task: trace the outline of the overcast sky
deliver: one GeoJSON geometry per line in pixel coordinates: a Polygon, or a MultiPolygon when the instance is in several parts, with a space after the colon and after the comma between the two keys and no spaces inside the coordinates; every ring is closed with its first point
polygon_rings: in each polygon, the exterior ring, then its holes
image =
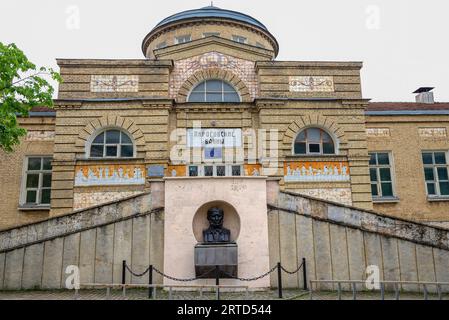
{"type": "MultiPolygon", "coordinates": [[[[318,1],[304,0],[214,0],[214,6],[239,11],[250,15],[264,23],[280,43],[280,53],[277,60],[308,60],[363,61],[362,84],[364,97],[379,101],[414,101],[414,96],[410,93],[421,86],[434,86],[436,101],[449,101],[449,47],[448,43],[449,21],[449,2],[444,0],[322,0],[318,1]]],[[[15,42],[35,64],[56,67],[55,58],[143,58],[141,43],[145,35],[163,18],[178,12],[210,5],[210,1],[202,0],[121,0],[0,0],[0,41],[4,43],[15,42]]]]}

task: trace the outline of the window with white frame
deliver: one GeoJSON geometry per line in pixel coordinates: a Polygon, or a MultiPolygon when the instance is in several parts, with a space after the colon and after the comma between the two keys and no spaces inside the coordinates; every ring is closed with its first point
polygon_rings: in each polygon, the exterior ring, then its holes
{"type": "Polygon", "coordinates": [[[431,151],[427,152],[423,152],[422,155],[427,193],[429,197],[449,197],[449,180],[448,169],[447,152],[443,151],[431,151]]]}
{"type": "Polygon", "coordinates": [[[94,138],[90,146],[90,151],[89,158],[130,158],[134,157],[134,145],[131,139],[128,134],[123,131],[116,129],[109,129],[101,132],[94,138]]]}
{"type": "Polygon", "coordinates": [[[333,140],[329,134],[323,130],[319,128],[309,128],[300,132],[297,136],[295,140],[294,147],[294,154],[297,155],[330,155],[335,154],[335,145],[333,140]]]}
{"type": "Polygon", "coordinates": [[[225,177],[238,176],[242,176],[243,171],[242,170],[242,165],[235,164],[231,165],[219,164],[205,164],[201,165],[192,165],[188,166],[188,177],[225,177]]]}
{"type": "Polygon", "coordinates": [[[51,157],[30,156],[30,157],[25,158],[25,166],[23,186],[21,201],[21,206],[29,206],[33,207],[38,206],[49,206],[51,199],[51,190],[52,170],[51,157]]]}
{"type": "Polygon", "coordinates": [[[181,35],[183,36],[179,36],[175,38],[175,43],[177,44],[181,44],[189,42],[191,42],[191,35],[181,35]]]}
{"type": "Polygon", "coordinates": [[[374,199],[379,198],[394,198],[393,178],[392,169],[392,165],[391,154],[388,152],[379,152],[377,153],[370,153],[370,159],[369,166],[370,170],[371,186],[371,192],[374,199]]]}
{"type": "Polygon", "coordinates": [[[214,79],[210,80],[207,80],[200,83],[192,90],[188,98],[188,102],[209,102],[213,103],[230,102],[240,102],[240,97],[236,90],[228,83],[222,80],[214,79]]]}
{"type": "Polygon", "coordinates": [[[232,37],[233,42],[234,41],[240,43],[246,44],[247,42],[247,38],[242,36],[234,35],[232,37]]]}

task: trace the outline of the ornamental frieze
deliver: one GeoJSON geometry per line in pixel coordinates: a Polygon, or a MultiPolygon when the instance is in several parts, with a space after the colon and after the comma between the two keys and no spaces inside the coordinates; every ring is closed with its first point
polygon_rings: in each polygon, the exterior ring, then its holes
{"type": "Polygon", "coordinates": [[[335,92],[334,85],[334,80],[332,76],[291,76],[289,79],[290,92],[335,92]]]}
{"type": "Polygon", "coordinates": [[[327,162],[317,162],[300,161],[296,162],[288,162],[284,164],[284,177],[286,182],[350,182],[349,166],[348,162],[333,161],[327,162]]]}
{"type": "Polygon", "coordinates": [[[447,137],[447,132],[446,128],[419,128],[418,131],[420,137],[423,138],[443,138],[447,137]]]}
{"type": "Polygon", "coordinates": [[[91,75],[91,92],[107,92],[105,93],[114,92],[138,92],[139,81],[139,77],[136,75],[91,75]]]}
{"type": "Polygon", "coordinates": [[[141,185],[145,184],[145,165],[126,165],[114,164],[112,165],[86,165],[76,166],[75,182],[75,186],[101,186],[124,185],[141,185]]]}

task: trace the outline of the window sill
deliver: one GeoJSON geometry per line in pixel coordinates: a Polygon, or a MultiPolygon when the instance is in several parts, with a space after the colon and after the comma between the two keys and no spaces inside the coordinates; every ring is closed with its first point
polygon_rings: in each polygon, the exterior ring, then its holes
{"type": "Polygon", "coordinates": [[[427,199],[430,202],[449,202],[449,196],[445,196],[433,197],[428,196],[427,199]]]}
{"type": "Polygon", "coordinates": [[[145,158],[80,158],[76,160],[76,161],[82,164],[83,162],[86,163],[96,163],[94,162],[101,163],[105,163],[109,162],[113,163],[120,162],[141,162],[145,161],[145,158]]]}
{"type": "Polygon", "coordinates": [[[318,154],[314,155],[310,154],[305,154],[307,155],[288,155],[285,157],[287,161],[297,160],[312,161],[321,161],[321,159],[332,160],[330,159],[335,159],[338,161],[347,161],[347,157],[346,156],[334,154],[332,155],[318,154]]]}
{"type": "Polygon", "coordinates": [[[18,207],[19,212],[20,211],[50,211],[51,207],[49,206],[30,206],[22,205],[18,207]]]}
{"type": "Polygon", "coordinates": [[[399,203],[400,201],[400,199],[396,197],[380,197],[378,198],[373,198],[373,203],[399,203]]]}

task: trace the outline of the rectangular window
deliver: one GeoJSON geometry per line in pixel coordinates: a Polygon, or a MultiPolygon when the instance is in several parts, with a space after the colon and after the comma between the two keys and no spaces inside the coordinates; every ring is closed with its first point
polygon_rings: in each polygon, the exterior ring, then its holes
{"type": "Polygon", "coordinates": [[[261,43],[260,42],[256,42],[256,47],[260,48],[265,49],[265,45],[264,45],[261,43]]]}
{"type": "Polygon", "coordinates": [[[247,38],[243,37],[244,36],[233,35],[232,40],[239,43],[243,43],[246,44],[247,42],[247,38]]]}
{"type": "Polygon", "coordinates": [[[203,33],[203,37],[205,38],[214,36],[219,37],[220,35],[220,33],[218,32],[205,32],[207,33],[203,33]]]}
{"type": "Polygon", "coordinates": [[[392,172],[391,157],[390,153],[386,152],[378,153],[370,153],[370,160],[369,164],[371,183],[371,190],[373,198],[394,198],[393,178],[392,172]]]}
{"type": "Polygon", "coordinates": [[[198,166],[190,166],[189,169],[189,176],[192,177],[197,177],[198,175],[198,166]]]}
{"type": "Polygon", "coordinates": [[[178,44],[186,43],[191,41],[191,35],[182,35],[184,36],[179,36],[175,38],[175,43],[178,44]]]}
{"type": "Polygon", "coordinates": [[[25,166],[21,205],[28,206],[49,206],[51,198],[51,190],[52,170],[51,157],[27,157],[25,161],[25,166]]]}
{"type": "Polygon", "coordinates": [[[242,176],[243,169],[241,165],[237,165],[212,164],[208,165],[193,165],[187,166],[188,172],[188,177],[229,177],[242,176]]]}
{"type": "Polygon", "coordinates": [[[241,166],[232,166],[232,176],[241,176],[241,166]]]}
{"type": "Polygon", "coordinates": [[[447,152],[441,151],[436,151],[432,152],[422,152],[422,158],[424,167],[424,171],[427,193],[429,197],[449,197],[449,178],[448,169],[447,152]]]}

